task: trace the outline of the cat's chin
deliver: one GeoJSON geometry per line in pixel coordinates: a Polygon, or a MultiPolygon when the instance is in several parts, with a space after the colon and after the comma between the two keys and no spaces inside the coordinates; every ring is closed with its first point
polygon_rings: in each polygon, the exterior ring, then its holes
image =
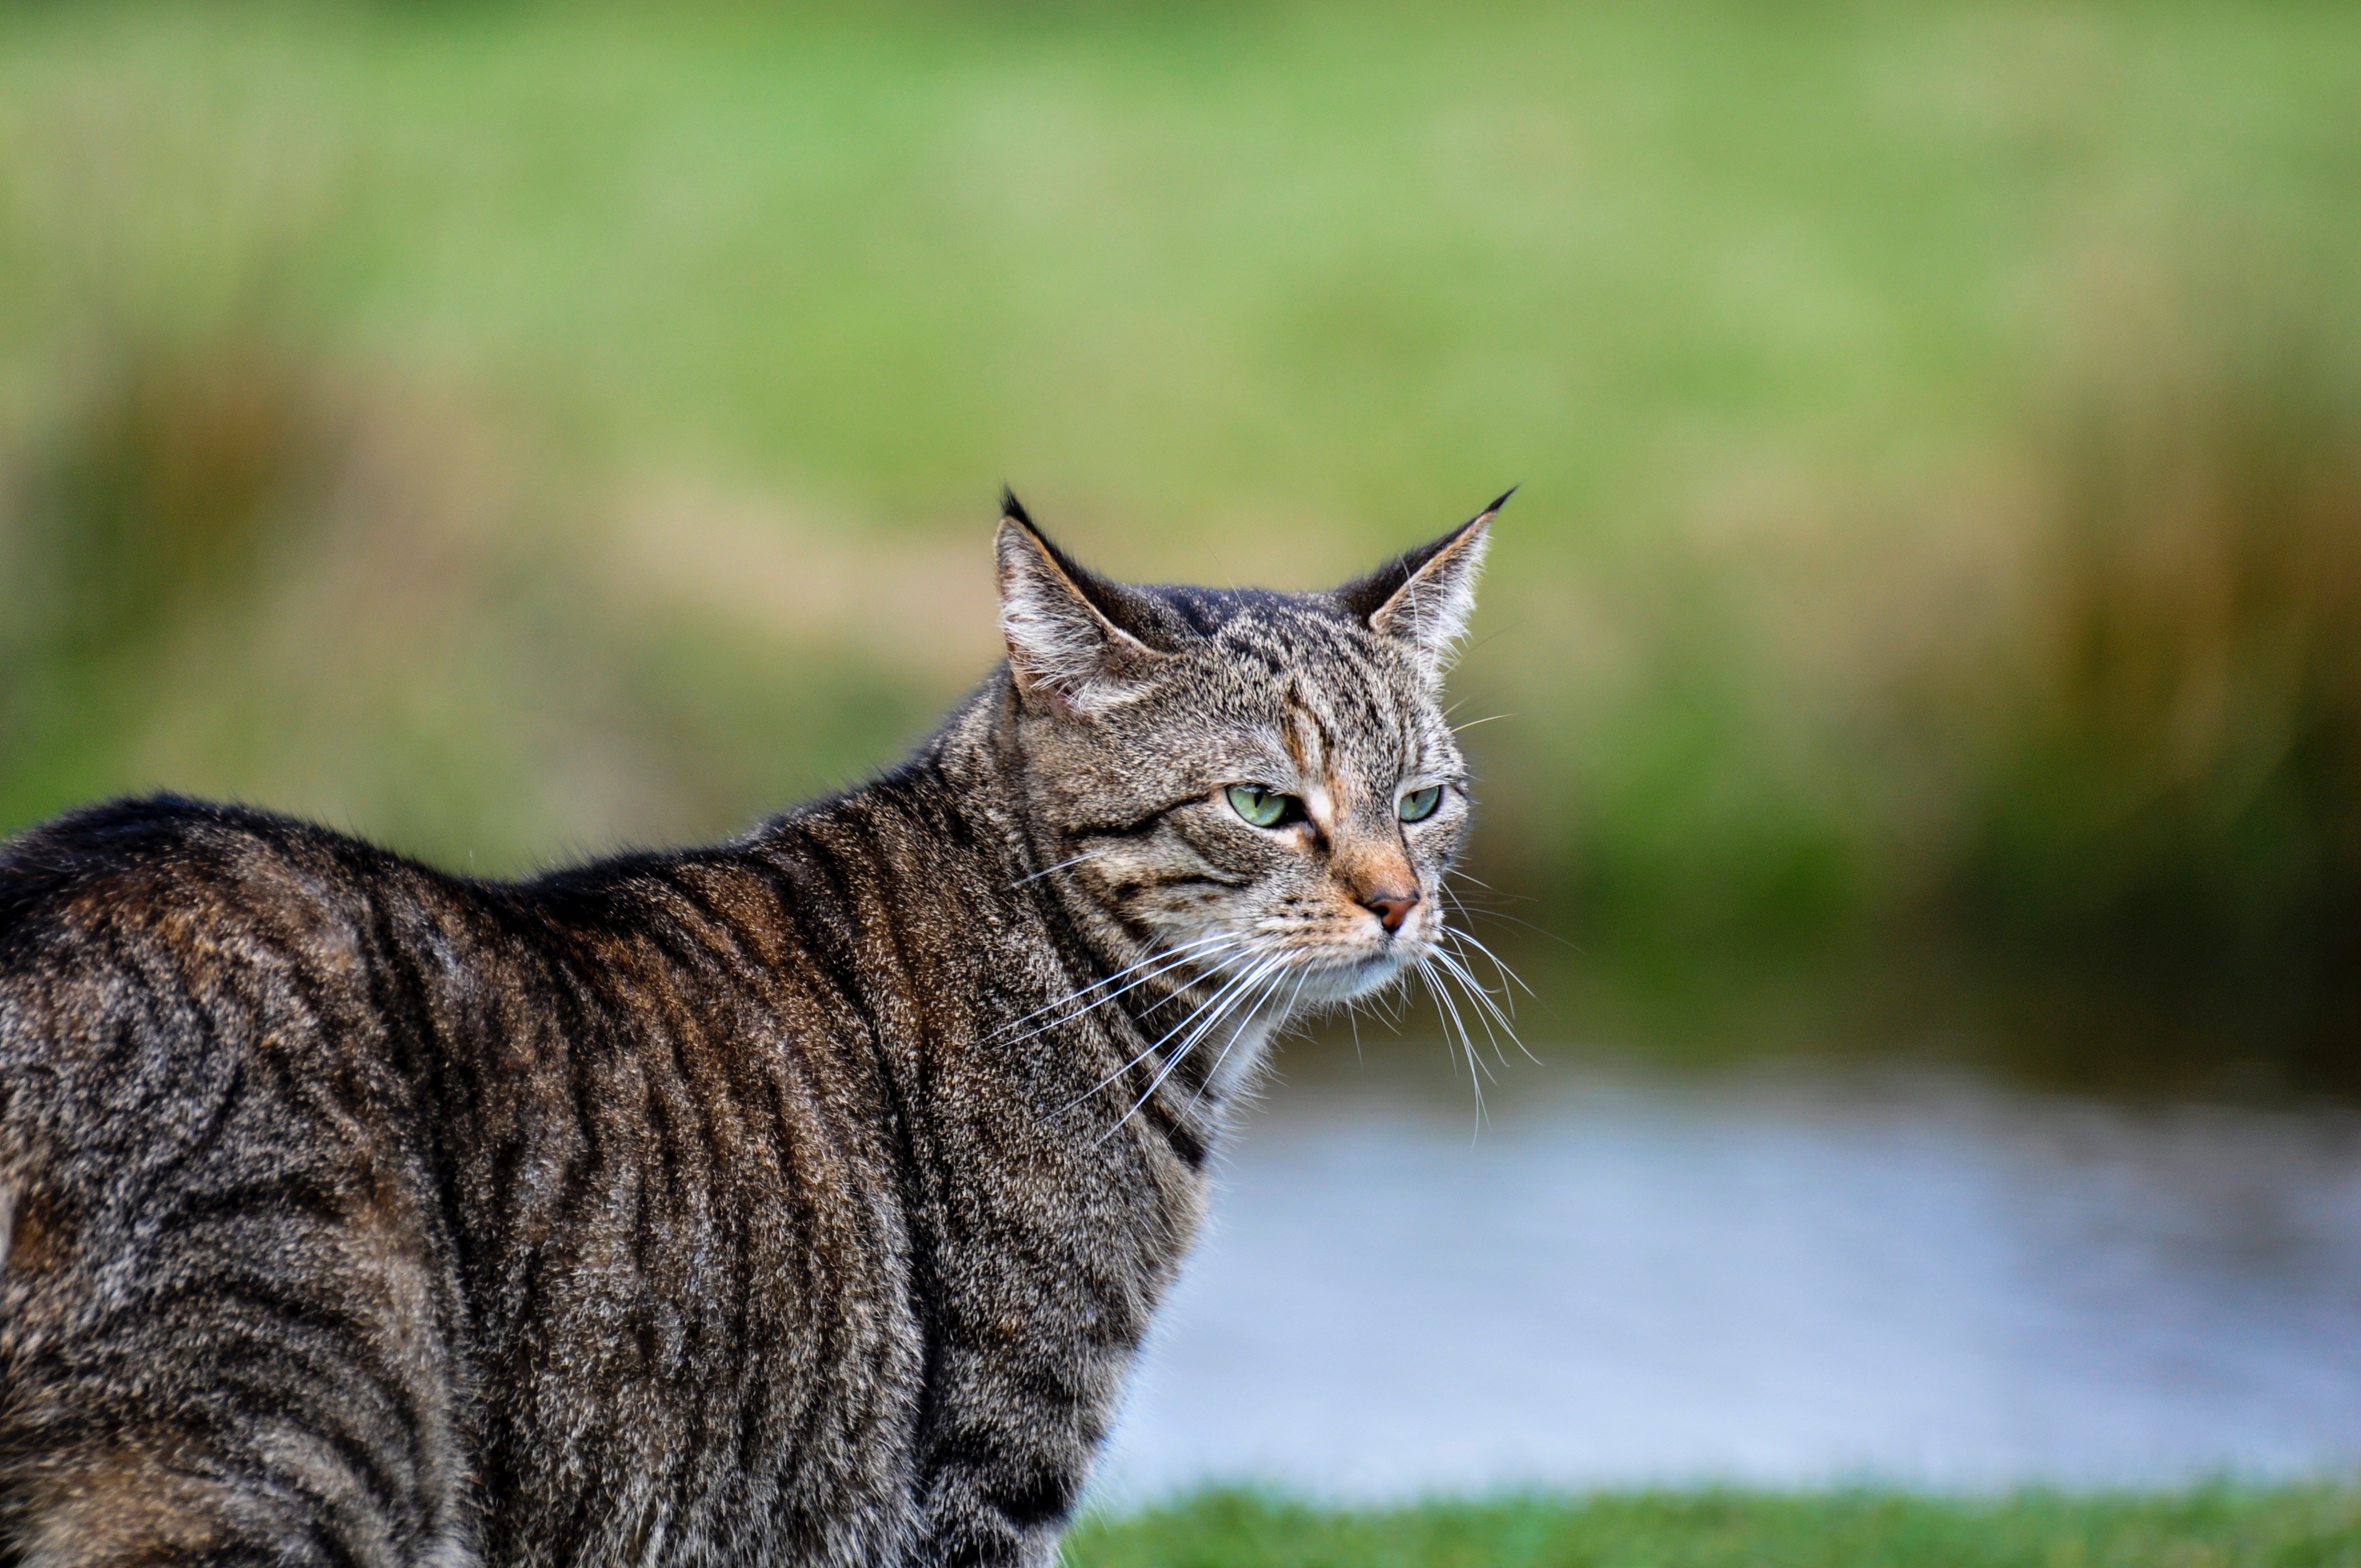
{"type": "Polygon", "coordinates": [[[1368,996],[1399,981],[1424,953],[1424,947],[1396,944],[1379,952],[1344,955],[1310,971],[1304,978],[1300,1000],[1304,1003],[1346,1003],[1368,996]]]}

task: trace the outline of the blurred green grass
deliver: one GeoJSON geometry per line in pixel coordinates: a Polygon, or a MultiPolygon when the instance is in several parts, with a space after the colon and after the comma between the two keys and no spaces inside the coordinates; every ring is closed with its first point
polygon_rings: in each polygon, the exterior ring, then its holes
{"type": "Polygon", "coordinates": [[[2349,1489],[2216,1487],[2191,1493],[2087,1497],[2030,1492],[1993,1500],[1941,1499],[1874,1490],[1791,1495],[1709,1492],[1607,1494],[1579,1498],[1532,1497],[1376,1509],[1328,1509],[1249,1492],[1215,1491],[1131,1515],[1087,1517],[1068,1538],[1063,1560],[1073,1568],[2327,1568],[2361,1563],[2361,1510],[2349,1489]]]}
{"type": "Polygon", "coordinates": [[[0,33],[0,831],[101,793],[168,784],[307,810],[459,867],[504,872],[617,842],[708,836],[885,761],[995,656],[984,555],[992,489],[1005,476],[1086,559],[1129,576],[1310,584],[1337,580],[1521,479],[1460,686],[1487,807],[1475,868],[1511,916],[1575,942],[1525,949],[1565,1030],[1640,1039],[1985,1030],[2048,1063],[2270,1058],[2307,1083],[2361,1078],[2361,13],[2287,3],[1336,5],[233,4],[13,6],[0,33]]]}

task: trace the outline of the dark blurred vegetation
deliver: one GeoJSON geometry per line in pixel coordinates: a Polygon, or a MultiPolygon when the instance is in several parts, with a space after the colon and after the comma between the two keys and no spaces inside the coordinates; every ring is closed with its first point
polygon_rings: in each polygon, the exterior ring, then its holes
{"type": "Polygon", "coordinates": [[[2361,12],[2290,3],[1354,6],[62,4],[0,11],[0,830],[104,793],[169,785],[311,812],[462,869],[503,872],[617,843],[712,835],[886,760],[995,657],[984,543],[1004,476],[1082,555],[1123,575],[1305,585],[1339,579],[1521,479],[1459,690],[1487,798],[1470,918],[1544,993],[1529,1033],[1682,1055],[1789,1045],[1971,1052],[2056,1079],[2235,1089],[2361,1088],[2361,12]]]}
{"type": "Polygon", "coordinates": [[[1773,1496],[1730,1491],[1636,1493],[1584,1497],[1538,1496],[1386,1508],[1325,1508],[1259,1493],[1220,1489],[1128,1516],[1087,1518],[1068,1539],[1063,1560],[1077,1568],[2151,1568],[2161,1563],[2209,1568],[2344,1568],[2361,1563],[2361,1499],[2347,1488],[2218,1486],[2180,1494],[2072,1497],[2034,1491],[1992,1499],[1938,1498],[1882,1490],[1773,1496]]]}

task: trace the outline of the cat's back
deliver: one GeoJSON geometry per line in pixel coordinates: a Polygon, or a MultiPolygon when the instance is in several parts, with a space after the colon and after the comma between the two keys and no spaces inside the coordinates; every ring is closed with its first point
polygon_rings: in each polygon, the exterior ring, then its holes
{"type": "Polygon", "coordinates": [[[316,1493],[391,1542],[448,1539],[460,1524],[464,1415],[448,1354],[457,1297],[432,1172],[416,1155],[429,1110],[393,1047],[401,1003],[389,990],[389,889],[420,910],[465,903],[465,891],[340,834],[262,812],[165,797],[114,803],[69,814],[0,848],[0,1538],[72,1563],[130,1554],[238,1508],[296,1509],[297,1498],[243,1490],[223,1476],[292,1464],[316,1493]],[[217,1433],[197,1472],[125,1435],[181,1430],[217,1433]]]}
{"type": "Polygon", "coordinates": [[[75,809],[0,843],[0,973],[19,973],[27,959],[59,951],[54,943],[77,932],[170,911],[187,915],[210,897],[214,916],[261,918],[330,901],[338,883],[350,887],[393,857],[330,829],[260,809],[163,795],[123,799],[75,809]]]}
{"type": "Polygon", "coordinates": [[[433,896],[423,879],[393,857],[322,828],[257,810],[163,796],[115,802],[71,813],[0,847],[0,1067],[14,1074],[65,1074],[131,1046],[149,1062],[229,1045],[253,1033],[277,1031],[366,991],[370,928],[388,881],[401,876],[406,897],[433,896]]]}
{"type": "Polygon", "coordinates": [[[895,1540],[922,1352],[907,1308],[907,1243],[875,1054],[851,990],[867,955],[852,942],[855,871],[740,849],[612,858],[515,884],[451,878],[326,828],[258,811],[159,797],[76,811],[0,848],[0,1566],[18,1541],[75,1541],[92,1563],[203,1519],[286,1506],[283,1531],[380,1542],[356,1560],[412,1562],[476,1533],[471,1474],[504,1501],[484,1546],[494,1560],[598,1559],[659,1501],[716,1540],[772,1515],[816,1539],[895,1540]],[[187,1482],[187,1457],[125,1446],[121,1433],[196,1431],[220,1484],[187,1482]]]}
{"type": "MultiPolygon", "coordinates": [[[[438,898],[431,875],[346,836],[270,813],[164,796],[111,803],[71,813],[0,847],[0,1201],[13,1193],[17,1232],[44,1229],[26,1205],[51,1210],[44,1255],[57,1252],[72,1220],[82,1276],[109,1257],[153,1262],[152,1236],[171,1227],[159,1206],[203,1206],[208,1193],[317,1178],[316,1196],[350,1202],[353,1185],[422,1110],[406,1074],[388,1052],[398,1006],[389,988],[385,909],[399,904],[431,912],[438,898]]],[[[9,1282],[20,1284],[32,1261],[19,1246],[9,1282]]]]}

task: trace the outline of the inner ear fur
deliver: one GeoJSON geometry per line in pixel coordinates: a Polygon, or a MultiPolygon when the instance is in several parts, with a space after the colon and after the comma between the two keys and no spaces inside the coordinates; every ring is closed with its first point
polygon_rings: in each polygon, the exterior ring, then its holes
{"type": "Polygon", "coordinates": [[[1128,589],[1078,565],[1046,537],[1012,492],[1004,492],[1001,521],[995,541],[1003,632],[1018,687],[1029,695],[1046,695],[1083,712],[1104,707],[1130,694],[1165,655],[1137,635],[1151,620],[1128,589]]]}
{"type": "Polygon", "coordinates": [[[1513,492],[1513,488],[1449,533],[1408,552],[1334,591],[1339,602],[1373,631],[1408,643],[1427,667],[1439,673],[1464,630],[1474,608],[1475,590],[1488,545],[1489,523],[1513,492]]]}

